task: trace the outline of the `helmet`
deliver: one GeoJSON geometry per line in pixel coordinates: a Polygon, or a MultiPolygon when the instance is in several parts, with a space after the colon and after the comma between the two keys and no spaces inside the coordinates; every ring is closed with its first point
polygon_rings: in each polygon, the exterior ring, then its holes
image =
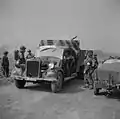
{"type": "Polygon", "coordinates": [[[15,50],[15,52],[19,52],[19,50],[15,50]]]}
{"type": "Polygon", "coordinates": [[[89,57],[93,56],[93,51],[89,50],[88,50],[87,54],[89,55],[87,56],[91,56],[89,57]]]}
{"type": "Polygon", "coordinates": [[[4,55],[7,55],[8,53],[8,51],[6,51],[5,50],[4,55]]]}
{"type": "Polygon", "coordinates": [[[31,52],[30,48],[27,52],[31,52]]]}
{"type": "Polygon", "coordinates": [[[20,51],[25,51],[26,49],[26,47],[25,46],[21,46],[20,49],[20,51]]]}

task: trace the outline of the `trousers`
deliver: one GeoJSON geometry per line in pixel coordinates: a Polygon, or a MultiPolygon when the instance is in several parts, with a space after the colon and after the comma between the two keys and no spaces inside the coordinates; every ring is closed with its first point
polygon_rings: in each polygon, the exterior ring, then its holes
{"type": "Polygon", "coordinates": [[[89,72],[84,72],[84,83],[89,85],[93,85],[94,81],[93,80],[92,73],[94,72],[91,71],[87,71],[89,72]]]}
{"type": "Polygon", "coordinates": [[[3,75],[7,77],[9,77],[9,66],[3,66],[3,75]]]}

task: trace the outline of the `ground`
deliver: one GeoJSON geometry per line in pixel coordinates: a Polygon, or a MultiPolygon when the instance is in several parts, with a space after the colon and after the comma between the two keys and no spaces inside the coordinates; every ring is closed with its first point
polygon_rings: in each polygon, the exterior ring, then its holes
{"type": "Polygon", "coordinates": [[[17,89],[14,85],[13,83],[8,85],[0,86],[0,119],[120,119],[120,102],[119,97],[120,93],[116,92],[113,96],[109,97],[110,98],[103,96],[105,95],[94,96],[93,91],[94,90],[82,89],[83,81],[74,79],[74,80],[68,82],[64,84],[64,88],[61,92],[57,94],[51,93],[49,85],[43,84],[39,85],[27,84],[27,87],[23,89],[17,89]]]}

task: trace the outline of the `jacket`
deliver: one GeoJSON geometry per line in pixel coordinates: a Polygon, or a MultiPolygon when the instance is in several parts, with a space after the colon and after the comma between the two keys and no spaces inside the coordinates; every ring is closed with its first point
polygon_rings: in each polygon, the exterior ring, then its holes
{"type": "Polygon", "coordinates": [[[9,67],[9,60],[7,56],[3,56],[2,61],[2,66],[4,67],[5,66],[9,67]]]}

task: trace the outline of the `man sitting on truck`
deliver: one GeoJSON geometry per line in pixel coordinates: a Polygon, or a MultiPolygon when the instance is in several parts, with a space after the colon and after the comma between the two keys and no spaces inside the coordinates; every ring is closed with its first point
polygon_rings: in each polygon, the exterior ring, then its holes
{"type": "Polygon", "coordinates": [[[26,57],[26,59],[29,59],[34,58],[34,54],[32,54],[30,49],[29,48],[28,53],[26,57]]]}

